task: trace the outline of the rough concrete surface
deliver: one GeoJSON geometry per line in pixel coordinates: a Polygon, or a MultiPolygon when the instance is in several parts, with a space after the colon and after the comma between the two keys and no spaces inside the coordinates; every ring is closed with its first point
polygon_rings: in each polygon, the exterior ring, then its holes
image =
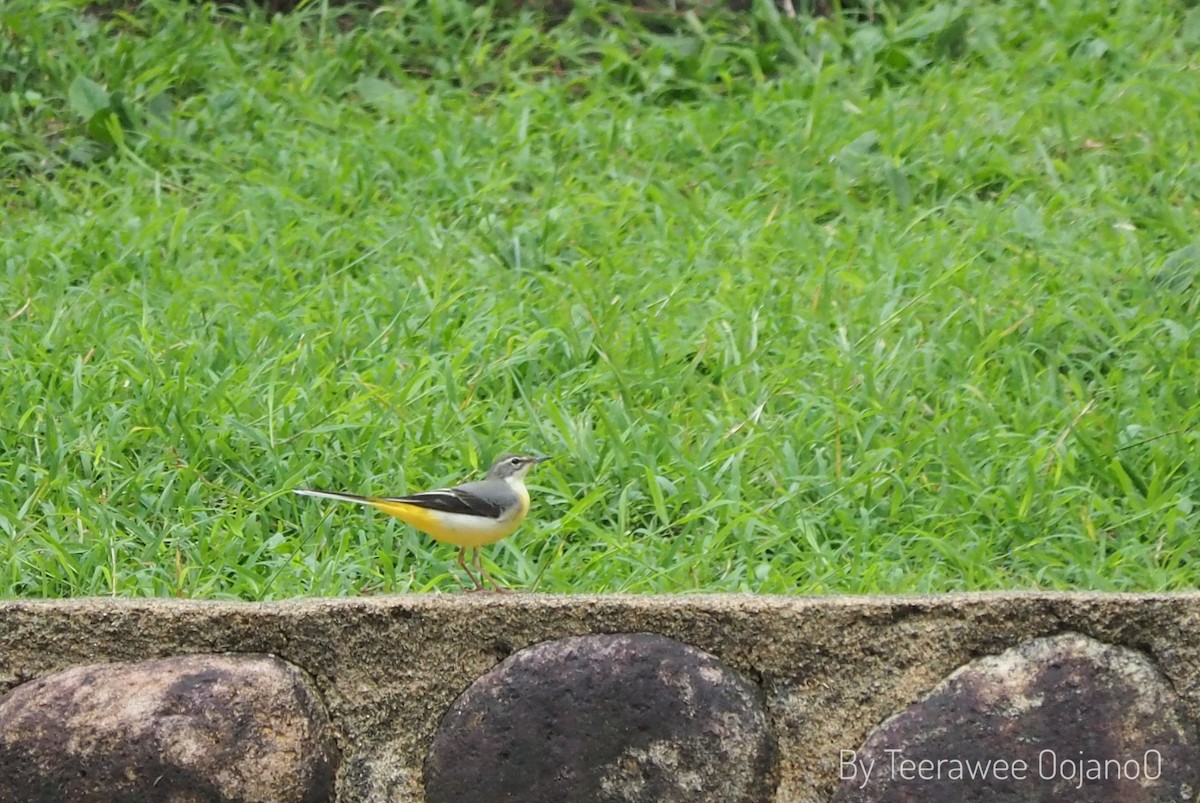
{"type": "Polygon", "coordinates": [[[542,643],[516,653],[476,681],[456,700],[438,730],[426,764],[425,785],[429,803],[608,803],[727,801],[731,803],[767,803],[773,792],[773,745],[757,687],[711,655],[655,633],[578,636],[542,643]]]}
{"type": "Polygon", "coordinates": [[[879,724],[923,696],[959,667],[981,656],[997,655],[1030,639],[1071,632],[1141,652],[1173,687],[1192,723],[1200,718],[1200,594],[1143,595],[996,593],[923,597],[770,597],[743,595],[676,596],[411,595],[360,599],[316,599],[264,604],[146,600],[95,599],[0,603],[0,690],[79,664],[134,660],[197,652],[272,653],[305,670],[322,696],[342,755],[336,782],[340,800],[369,802],[421,800],[422,767],[439,723],[459,694],[512,653],[544,641],[591,633],[659,633],[710,653],[760,686],[778,752],[776,801],[828,802],[837,784],[840,750],[857,748],[879,724]]]}

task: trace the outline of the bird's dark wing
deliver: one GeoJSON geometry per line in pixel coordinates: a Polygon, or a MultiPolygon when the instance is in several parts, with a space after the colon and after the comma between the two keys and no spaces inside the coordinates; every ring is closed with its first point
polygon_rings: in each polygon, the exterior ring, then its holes
{"type": "Polygon", "coordinates": [[[428,491],[401,497],[390,497],[385,500],[410,504],[442,512],[498,519],[508,511],[515,499],[508,503],[492,494],[486,493],[487,487],[480,488],[478,493],[471,487],[484,483],[468,483],[462,486],[428,491]]]}

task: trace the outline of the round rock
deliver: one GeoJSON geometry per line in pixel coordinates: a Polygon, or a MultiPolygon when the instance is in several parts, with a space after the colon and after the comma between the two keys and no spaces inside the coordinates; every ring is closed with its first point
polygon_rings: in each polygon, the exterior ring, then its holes
{"type": "Polygon", "coordinates": [[[924,803],[1055,803],[1071,800],[1093,803],[1163,803],[1195,800],[1199,767],[1194,727],[1171,685],[1142,654],[1072,634],[1030,641],[999,655],[979,659],[957,670],[924,698],[879,726],[855,753],[845,750],[838,761],[841,781],[833,803],[873,803],[881,801],[920,801],[924,803]]]}
{"type": "Polygon", "coordinates": [[[540,644],[516,653],[474,683],[455,701],[439,727],[424,768],[428,803],[495,803],[509,801],[556,803],[634,801],[741,802],[769,800],[774,786],[774,748],[757,688],[712,655],[653,633],[579,636],[540,644]]]}
{"type": "Polygon", "coordinates": [[[0,800],[83,803],[121,801],[200,803],[231,801],[272,803],[332,801],[336,761],[332,737],[323,708],[298,668],[266,655],[192,655],[139,662],[81,666],[22,684],[0,698],[0,800]]]}

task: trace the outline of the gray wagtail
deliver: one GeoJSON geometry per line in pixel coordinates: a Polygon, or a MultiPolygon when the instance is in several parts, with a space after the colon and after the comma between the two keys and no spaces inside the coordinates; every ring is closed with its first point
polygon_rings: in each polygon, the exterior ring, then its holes
{"type": "Polygon", "coordinates": [[[467,549],[474,549],[473,564],[480,577],[487,579],[497,591],[503,590],[482,567],[480,547],[500,540],[514,532],[526,516],[530,506],[530,498],[524,482],[525,476],[533,466],[550,458],[508,454],[501,457],[493,464],[484,480],[398,497],[376,497],[298,488],[295,493],[306,496],[346,501],[371,506],[393,516],[438,540],[459,546],[457,561],[478,590],[484,590],[483,583],[465,566],[464,557],[467,549]]]}

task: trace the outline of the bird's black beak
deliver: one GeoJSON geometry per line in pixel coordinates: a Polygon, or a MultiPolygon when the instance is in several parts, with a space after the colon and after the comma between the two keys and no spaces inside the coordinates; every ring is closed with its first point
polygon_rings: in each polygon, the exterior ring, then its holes
{"type": "Polygon", "coordinates": [[[544,462],[551,460],[553,458],[550,456],[538,456],[533,458],[533,462],[535,465],[544,462]]]}

